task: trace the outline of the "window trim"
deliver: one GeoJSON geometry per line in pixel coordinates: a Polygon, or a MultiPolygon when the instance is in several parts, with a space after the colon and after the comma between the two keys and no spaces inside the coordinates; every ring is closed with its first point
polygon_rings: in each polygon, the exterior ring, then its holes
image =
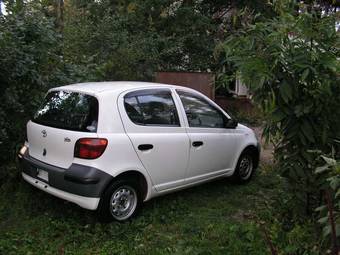
{"type": "MultiPolygon", "coordinates": [[[[162,127],[166,128],[168,127],[173,128],[177,128],[182,126],[180,119],[179,109],[178,108],[176,104],[174,96],[172,90],[168,88],[152,88],[148,89],[144,89],[134,90],[126,93],[123,97],[123,105],[125,113],[127,116],[130,122],[137,126],[150,127],[162,127]],[[174,125],[164,124],[153,124],[137,123],[132,120],[129,115],[126,109],[125,104],[125,99],[131,97],[135,97],[138,104],[139,105],[140,103],[137,97],[140,96],[145,96],[148,95],[169,95],[172,101],[175,108],[176,117],[178,124],[174,125]]],[[[141,107],[139,106],[141,110],[142,111],[143,111],[141,107]]]]}
{"type": "Polygon", "coordinates": [[[176,92],[182,107],[184,116],[186,119],[186,123],[187,121],[188,128],[205,129],[227,129],[226,127],[227,121],[231,119],[230,117],[226,115],[223,111],[213,104],[203,96],[200,94],[196,92],[189,91],[182,89],[175,89],[176,92]],[[223,119],[223,123],[224,127],[218,127],[198,126],[190,126],[190,125],[185,109],[184,105],[181,99],[181,93],[183,94],[187,94],[193,97],[195,97],[204,101],[214,109],[221,115],[223,119]]]}

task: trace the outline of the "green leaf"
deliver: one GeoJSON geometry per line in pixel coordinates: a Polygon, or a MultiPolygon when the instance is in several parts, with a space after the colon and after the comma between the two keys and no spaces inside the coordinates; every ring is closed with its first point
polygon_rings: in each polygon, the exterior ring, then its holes
{"type": "Polygon", "coordinates": [[[286,116],[286,114],[285,114],[281,111],[279,109],[275,110],[272,114],[272,120],[275,122],[279,122],[283,120],[286,116]]]}
{"type": "Polygon", "coordinates": [[[305,69],[301,76],[301,80],[304,81],[305,81],[307,77],[309,74],[309,69],[305,69]]]}
{"type": "Polygon", "coordinates": [[[297,117],[299,117],[303,115],[303,106],[301,105],[295,105],[295,109],[294,112],[297,117]]]}
{"type": "Polygon", "coordinates": [[[301,129],[304,135],[309,141],[314,142],[315,142],[313,129],[311,127],[308,121],[306,120],[302,123],[301,128],[301,129]]]}
{"type": "Polygon", "coordinates": [[[319,223],[322,224],[326,224],[324,223],[328,222],[328,216],[324,217],[323,217],[318,220],[319,223]]]}
{"type": "Polygon", "coordinates": [[[302,144],[305,146],[307,145],[307,142],[303,134],[302,133],[298,133],[299,138],[302,144]]]}
{"type": "Polygon", "coordinates": [[[281,84],[280,89],[280,93],[282,97],[286,104],[287,103],[292,99],[292,88],[290,84],[286,81],[284,80],[281,84]]]}
{"type": "Polygon", "coordinates": [[[336,198],[340,197],[340,189],[338,189],[335,195],[335,199],[336,198]]]}
{"type": "Polygon", "coordinates": [[[316,174],[322,173],[329,169],[329,165],[325,165],[323,166],[317,167],[315,171],[316,174]]]}
{"type": "Polygon", "coordinates": [[[337,189],[340,185],[340,178],[331,178],[330,183],[330,185],[333,190],[337,190],[337,189]]]}
{"type": "Polygon", "coordinates": [[[333,159],[325,156],[321,156],[327,164],[331,166],[335,166],[336,164],[336,160],[333,159]]]}
{"type": "Polygon", "coordinates": [[[256,86],[253,88],[258,89],[262,88],[264,83],[265,83],[266,78],[263,76],[262,75],[256,84],[256,81],[254,85],[256,86]]]}
{"type": "Polygon", "coordinates": [[[330,235],[331,231],[331,226],[328,225],[323,228],[323,233],[324,237],[328,237],[326,236],[330,235]]]}
{"type": "Polygon", "coordinates": [[[327,209],[327,206],[325,205],[323,205],[318,207],[314,210],[316,211],[320,211],[318,212],[325,210],[323,209],[327,209]]]}
{"type": "Polygon", "coordinates": [[[340,237],[340,224],[336,224],[336,236],[339,237],[340,237]]]}

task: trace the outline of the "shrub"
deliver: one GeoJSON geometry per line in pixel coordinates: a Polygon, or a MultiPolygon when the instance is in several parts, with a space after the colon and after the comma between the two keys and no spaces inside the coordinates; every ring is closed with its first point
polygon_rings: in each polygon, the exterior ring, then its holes
{"type": "MultiPolygon", "coordinates": [[[[17,147],[24,142],[25,130],[25,124],[40,103],[42,98],[47,90],[54,86],[58,86],[80,80],[85,76],[86,70],[81,70],[76,66],[66,63],[63,58],[61,52],[61,36],[56,30],[54,26],[53,20],[45,16],[44,13],[28,5],[18,13],[12,12],[5,16],[0,16],[0,99],[1,103],[0,112],[0,161],[4,164],[12,160],[16,155],[17,147]]],[[[2,180],[6,178],[7,174],[4,172],[0,174],[2,180]]]]}
{"type": "MultiPolygon", "coordinates": [[[[230,35],[223,44],[226,62],[230,62],[240,71],[242,80],[249,86],[255,96],[255,100],[260,104],[266,116],[265,136],[273,141],[276,147],[275,154],[279,164],[280,174],[290,182],[289,188],[297,201],[296,205],[310,213],[312,212],[311,208],[316,206],[316,199],[320,188],[318,179],[313,173],[318,161],[308,150],[321,150],[328,153],[334,145],[334,138],[340,138],[340,121],[339,117],[340,101],[340,80],[339,75],[340,67],[338,59],[339,53],[338,43],[339,37],[335,29],[335,15],[324,16],[317,10],[300,8],[301,12],[297,13],[295,7],[291,9],[284,7],[277,8],[277,17],[258,22],[256,15],[252,24],[249,24],[237,33],[230,35]]],[[[276,1],[280,4],[285,1],[276,1]]]]}
{"type": "Polygon", "coordinates": [[[323,181],[323,192],[325,200],[325,204],[317,208],[316,211],[320,212],[321,218],[317,221],[323,225],[323,232],[324,236],[331,240],[332,244],[332,248],[333,254],[337,254],[340,250],[340,245],[338,239],[340,236],[340,162],[330,157],[322,156],[325,163],[324,165],[317,168],[314,173],[318,174],[323,181]]]}

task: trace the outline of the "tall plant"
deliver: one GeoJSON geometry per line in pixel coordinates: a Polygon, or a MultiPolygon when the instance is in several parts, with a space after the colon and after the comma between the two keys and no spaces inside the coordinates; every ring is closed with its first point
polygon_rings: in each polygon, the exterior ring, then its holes
{"type": "Polygon", "coordinates": [[[323,192],[325,200],[325,205],[320,206],[315,210],[319,211],[322,216],[318,222],[323,224],[323,233],[326,237],[330,236],[330,238],[332,245],[332,254],[337,255],[340,251],[340,246],[338,238],[340,237],[340,161],[336,161],[335,159],[323,156],[322,157],[325,162],[325,165],[321,166],[316,169],[315,173],[325,180],[323,187],[323,192]]]}
{"type": "Polygon", "coordinates": [[[330,150],[336,138],[340,138],[340,95],[339,36],[335,30],[335,16],[324,16],[320,10],[314,10],[300,5],[299,12],[292,1],[277,1],[277,16],[263,21],[258,21],[256,16],[251,24],[228,37],[222,45],[226,62],[234,65],[241,74],[243,82],[248,85],[255,95],[255,99],[262,107],[267,117],[264,135],[276,144],[275,154],[282,176],[286,177],[297,200],[310,212],[314,195],[318,190],[318,180],[313,173],[317,161],[309,151],[317,149],[326,152],[330,150]]]}

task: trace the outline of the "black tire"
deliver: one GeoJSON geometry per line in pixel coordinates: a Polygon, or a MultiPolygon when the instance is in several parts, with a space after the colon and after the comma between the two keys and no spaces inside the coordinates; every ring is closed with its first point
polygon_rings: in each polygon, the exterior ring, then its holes
{"type": "Polygon", "coordinates": [[[231,177],[233,181],[237,183],[242,184],[246,183],[250,181],[255,171],[255,163],[254,156],[248,151],[244,151],[240,156],[234,173],[231,177]],[[249,167],[248,169],[246,168],[249,167]]]}
{"type": "Polygon", "coordinates": [[[137,181],[133,180],[124,179],[120,179],[115,181],[106,189],[101,198],[99,206],[97,212],[99,221],[104,222],[110,222],[114,220],[121,222],[128,221],[133,217],[137,215],[141,207],[142,201],[142,195],[137,181]],[[124,213],[121,212],[124,211],[125,207],[127,207],[124,213]],[[123,204],[117,204],[118,202],[123,204]],[[123,213],[120,216],[119,213],[123,213]],[[113,205],[116,204],[116,206],[113,205]]]}

